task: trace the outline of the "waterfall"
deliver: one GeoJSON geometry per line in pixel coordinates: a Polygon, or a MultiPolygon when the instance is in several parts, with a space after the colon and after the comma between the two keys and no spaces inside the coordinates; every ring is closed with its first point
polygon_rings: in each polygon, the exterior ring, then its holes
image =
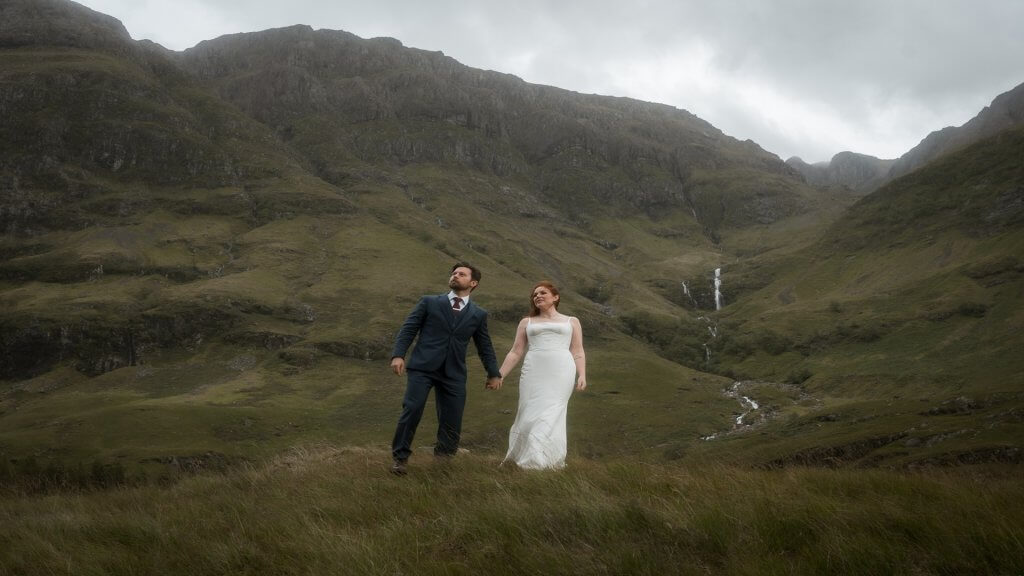
{"type": "Polygon", "coordinates": [[[744,417],[752,411],[757,410],[759,407],[758,403],[746,396],[741,396],[740,401],[741,405],[749,409],[736,417],[735,422],[736,426],[742,426],[744,417]]]}
{"type": "MultiPolygon", "coordinates": [[[[709,370],[711,366],[711,353],[710,344],[718,337],[718,326],[712,319],[700,314],[696,319],[705,322],[709,338],[703,345],[705,353],[705,365],[709,370]]],[[[721,268],[716,268],[714,275],[714,295],[716,311],[721,309],[722,295],[720,290],[721,284],[721,268]]],[[[695,310],[700,310],[700,306],[685,281],[681,281],[680,283],[684,295],[689,298],[695,310]]]]}
{"type": "Polygon", "coordinates": [[[716,268],[714,272],[714,293],[715,307],[716,311],[721,309],[721,305],[722,295],[720,290],[722,282],[721,279],[721,268],[716,268]]]}
{"type": "Polygon", "coordinates": [[[710,344],[717,336],[718,331],[717,326],[711,319],[703,315],[699,315],[696,320],[705,322],[710,336],[710,339],[706,341],[703,345],[705,352],[705,358],[706,366],[710,368],[711,356],[710,344]]]}
{"type": "Polygon", "coordinates": [[[685,281],[681,281],[680,285],[681,284],[684,296],[686,296],[695,309],[699,309],[699,304],[698,304],[685,281]]]}

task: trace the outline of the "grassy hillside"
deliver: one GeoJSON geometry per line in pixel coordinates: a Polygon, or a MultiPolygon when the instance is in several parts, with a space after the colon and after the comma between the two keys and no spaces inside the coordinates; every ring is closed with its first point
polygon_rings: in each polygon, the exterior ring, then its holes
{"type": "MultiPolygon", "coordinates": [[[[451,182],[413,199],[398,189],[361,192],[360,211],[343,215],[296,216],[253,227],[237,217],[147,215],[148,225],[181,234],[180,250],[116,244],[127,262],[144,261],[135,274],[119,273],[102,259],[103,271],[76,282],[11,283],[2,295],[12,323],[21,318],[38,333],[24,345],[50,344],[58,360],[53,366],[20,366],[13,356],[9,366],[38,374],[12,380],[3,399],[4,416],[0,423],[8,456],[79,461],[95,457],[131,460],[212,452],[251,457],[269,454],[301,438],[385,444],[390,438],[404,383],[387,372],[387,358],[396,328],[420,294],[442,291],[449,266],[457,258],[468,257],[484,269],[484,281],[475,298],[492,312],[492,332],[499,352],[507,350],[534,278],[550,277],[567,286],[565,311],[581,317],[591,361],[592,390],[579,398],[574,433],[589,454],[659,450],[679,453],[679,445],[727,426],[733,402],[719,393],[729,380],[693,370],[661,358],[625,332],[613,314],[630,314],[638,308],[665,309],[672,305],[635,279],[624,278],[629,269],[671,249],[641,222],[606,223],[600,237],[623,243],[613,251],[558,221],[525,218],[488,221],[485,211],[453,209],[459,193],[446,191],[451,182]],[[192,274],[182,280],[143,271],[173,268],[175,261],[192,274]],[[702,407],[700,412],[680,419],[679,406],[702,407]],[[89,362],[98,355],[106,364],[89,362]]],[[[469,404],[467,444],[502,448],[515,404],[515,378],[501,394],[475,390],[469,404]]],[[[10,259],[6,265],[31,269],[38,255],[10,259]]],[[[470,382],[483,381],[478,363],[472,362],[470,382]]],[[[124,228],[96,232],[137,239],[124,228]]],[[[79,258],[90,243],[81,241],[67,259],[79,258]]]]}
{"type": "MultiPolygon", "coordinates": [[[[898,462],[921,458],[950,462],[978,459],[1019,460],[1024,404],[1020,328],[1024,326],[1021,255],[1024,251],[1024,212],[1021,208],[1024,173],[1019,160],[1024,149],[1024,130],[1007,131],[890,184],[854,205],[819,241],[803,249],[739,263],[728,272],[740,277],[762,278],[763,288],[740,295],[720,316],[720,335],[713,349],[719,360],[718,369],[740,378],[789,383],[814,400],[812,406],[781,406],[784,418],[768,432],[781,452],[805,446],[790,458],[819,461],[898,462]]],[[[760,439],[748,442],[749,449],[764,454],[760,439]]]]}
{"type": "Polygon", "coordinates": [[[186,479],[164,488],[154,486],[29,496],[0,495],[0,573],[205,574],[704,574],[1016,574],[1024,570],[1024,546],[1018,534],[1024,515],[1019,482],[1013,472],[995,467],[906,474],[882,470],[840,471],[796,467],[783,471],[761,471],[710,464],[688,466],[629,457],[594,461],[574,454],[563,472],[526,472],[499,466],[495,455],[464,454],[453,460],[420,462],[406,478],[388,475],[386,451],[321,444],[296,448],[250,469],[186,479]]]}
{"type": "MultiPolygon", "coordinates": [[[[0,450],[16,467],[30,461],[71,466],[97,461],[150,470],[173,458],[199,461],[263,457],[304,438],[387,444],[399,406],[403,383],[385,370],[393,334],[419,295],[441,291],[451,263],[464,257],[483,267],[486,276],[476,299],[492,311],[492,331],[500,352],[507,350],[533,281],[549,277],[565,287],[566,311],[583,319],[591,361],[593,392],[581,397],[574,435],[587,454],[661,451],[678,457],[692,439],[727,427],[733,403],[719,392],[729,381],[661,359],[617,320],[644,310],[680,313],[664,292],[665,281],[712,268],[719,254],[688,215],[666,211],[660,218],[594,219],[582,225],[536,195],[527,182],[483,175],[454,164],[383,167],[359,185],[341,189],[303,171],[290,152],[256,124],[200,92],[183,77],[158,80],[137,65],[46,48],[47,67],[27,69],[35,50],[7,54],[19,64],[6,70],[8,84],[49,92],[45,85],[66,76],[87,78],[53,105],[76,104],[62,133],[89,133],[86,121],[113,86],[146,85],[149,97],[127,102],[109,122],[126,127],[113,133],[111,147],[134,158],[112,173],[87,139],[52,148],[60,162],[37,170],[35,149],[12,142],[4,158],[10,186],[4,196],[6,233],[0,240],[0,300],[3,304],[0,411],[0,450]],[[140,147],[133,124],[150,100],[179,103],[177,109],[214,108],[211,130],[198,135],[199,118],[153,124],[166,132],[157,148],[140,147]],[[238,159],[261,166],[259,175],[222,173],[219,162],[184,165],[159,150],[187,151],[195,136],[232,164],[238,159]],[[679,406],[700,406],[702,412],[680,419],[679,406]]],[[[501,449],[515,406],[515,378],[503,393],[473,397],[466,444],[501,449]]],[[[45,115],[23,116],[7,129],[19,134],[32,132],[45,115]]]]}
{"type": "MultiPolygon", "coordinates": [[[[585,454],[649,453],[682,458],[693,440],[729,427],[735,401],[720,394],[729,381],[659,357],[648,345],[636,318],[690,314],[674,303],[679,279],[702,275],[717,265],[722,253],[683,207],[661,209],[655,218],[638,211],[607,210],[598,199],[576,204],[544,194],[528,176],[503,176],[442,157],[397,163],[346,156],[313,126],[290,145],[236,106],[222,101],[181,72],[155,53],[126,60],[82,47],[27,46],[4,51],[3,89],[15,110],[3,123],[3,230],[0,240],[0,379],[0,455],[15,467],[120,464],[132,471],[158,471],[169,461],[208,466],[271,455],[299,440],[385,445],[390,438],[404,385],[386,370],[391,343],[402,318],[421,294],[440,292],[452,262],[468,258],[486,271],[476,300],[492,311],[492,330],[500,354],[507,350],[533,281],[548,277],[564,287],[565,310],[582,318],[591,359],[592,390],[574,402],[574,441],[585,454]]],[[[501,394],[474,393],[467,418],[467,446],[502,450],[515,406],[515,375],[501,394]]],[[[420,125],[426,138],[443,134],[437,122],[420,125]]],[[[471,381],[483,380],[472,363],[471,381]]],[[[388,139],[378,125],[373,138],[388,139]]]]}

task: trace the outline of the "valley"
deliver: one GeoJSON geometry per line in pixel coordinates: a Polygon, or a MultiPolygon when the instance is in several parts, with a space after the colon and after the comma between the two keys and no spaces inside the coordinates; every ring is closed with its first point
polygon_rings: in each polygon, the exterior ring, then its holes
{"type": "MultiPolygon", "coordinates": [[[[567,310],[583,322],[592,389],[571,402],[570,446],[577,457],[598,460],[623,456],[761,467],[800,465],[909,468],[967,463],[1020,463],[1024,393],[1021,380],[1022,218],[1021,127],[996,123],[942,136],[950,145],[913,151],[914,168],[869,191],[834,179],[822,186],[751,141],[738,141],[684,110],[635,100],[580,94],[462,65],[445,55],[406,48],[399,41],[300,26],[217,38],[180,53],[132,40],[119,22],[67,1],[12,2],[10,33],[0,40],[0,226],[0,454],[12,472],[37,465],[117,464],[155,477],[167,472],[167,462],[256,462],[308,441],[385,450],[400,400],[401,383],[386,371],[390,348],[400,321],[421,294],[440,292],[450,263],[469,259],[485,271],[477,301],[489,311],[498,355],[507,350],[533,281],[549,278],[562,287],[567,310]],[[30,16],[38,9],[63,16],[42,22],[30,16]]],[[[515,404],[515,374],[500,394],[484,392],[480,367],[471,363],[466,448],[490,454],[502,451],[515,404]]],[[[999,98],[1000,119],[1014,118],[1020,88],[999,98]]]]}

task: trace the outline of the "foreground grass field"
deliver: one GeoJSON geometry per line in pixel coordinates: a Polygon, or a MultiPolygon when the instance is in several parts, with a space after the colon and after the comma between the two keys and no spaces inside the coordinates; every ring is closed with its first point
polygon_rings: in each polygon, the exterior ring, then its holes
{"type": "Polygon", "coordinates": [[[344,448],[323,444],[295,448],[264,463],[220,474],[186,478],[169,487],[151,486],[35,496],[11,493],[0,498],[0,574],[709,574],[1024,574],[1024,501],[1018,468],[956,468],[914,473],[874,470],[790,468],[770,471],[735,467],[572,457],[565,471],[527,472],[500,466],[497,453],[466,453],[449,462],[417,455],[407,478],[387,474],[388,455],[380,449],[344,448]]]}

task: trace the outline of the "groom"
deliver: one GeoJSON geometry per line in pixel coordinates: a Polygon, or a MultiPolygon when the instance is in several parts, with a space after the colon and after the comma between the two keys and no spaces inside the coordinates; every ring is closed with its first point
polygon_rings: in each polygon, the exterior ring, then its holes
{"type": "Polygon", "coordinates": [[[440,456],[452,456],[457,452],[466,397],[466,358],[468,341],[471,337],[488,376],[486,388],[499,389],[502,381],[487,327],[487,312],[470,301],[470,294],[480,282],[481,272],[468,263],[460,262],[453,265],[449,282],[450,291],[446,294],[423,296],[404,322],[397,336],[392,354],[391,367],[396,375],[408,374],[402,409],[392,444],[393,463],[391,473],[405,475],[407,461],[412,451],[411,444],[422,415],[430,390],[434,387],[438,422],[437,439],[433,454],[440,456]],[[404,358],[408,349],[418,334],[418,340],[407,365],[404,358]]]}

